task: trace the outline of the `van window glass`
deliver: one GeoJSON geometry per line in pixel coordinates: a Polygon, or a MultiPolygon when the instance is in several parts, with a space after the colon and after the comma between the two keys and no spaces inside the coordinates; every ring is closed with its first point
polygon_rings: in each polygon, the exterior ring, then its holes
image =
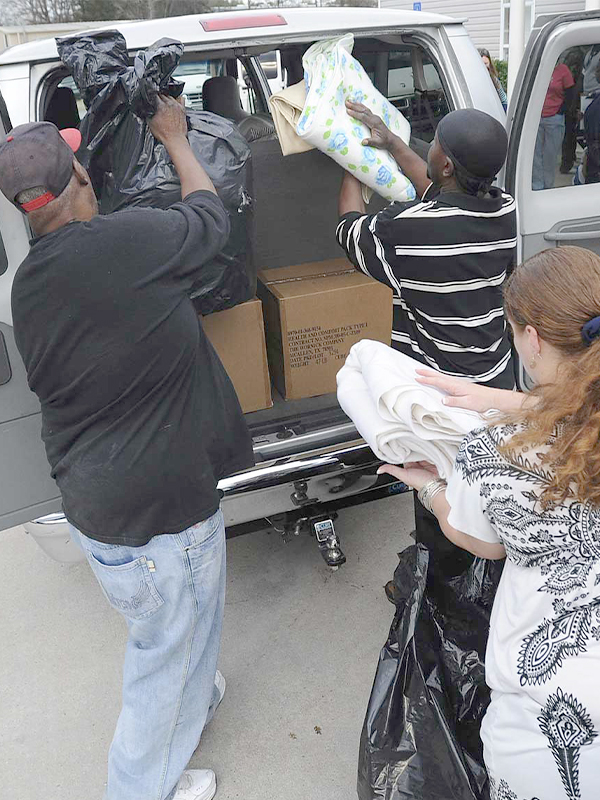
{"type": "MultiPolygon", "coordinates": [[[[187,61],[180,63],[174,73],[173,77],[184,83],[183,95],[186,107],[195,110],[202,110],[202,86],[207,79],[220,76],[225,74],[225,61],[221,59],[210,61],[205,60],[199,61],[187,61]]],[[[84,116],[86,109],[79,92],[71,76],[67,76],[59,84],[59,88],[70,90],[74,96],[80,118],[84,116]]],[[[47,110],[44,118],[48,118],[47,110]]],[[[52,102],[51,96],[48,104],[52,102]]]]}
{"type": "MultiPolygon", "coordinates": [[[[411,122],[413,137],[429,143],[433,140],[436,128],[441,118],[451,110],[438,69],[424,48],[414,46],[394,47],[372,39],[358,39],[355,44],[354,55],[361,63],[374,84],[411,122]]],[[[274,64],[270,54],[263,54],[259,59],[272,92],[302,80],[302,53],[307,48],[292,46],[278,52],[278,72],[276,77],[270,78],[265,69],[265,62],[269,63],[272,72],[274,64]]]]}
{"type": "Polygon", "coordinates": [[[202,93],[202,88],[206,80],[215,77],[221,76],[225,74],[225,64],[224,60],[215,60],[211,61],[204,60],[200,61],[187,61],[179,64],[173,75],[174,78],[184,83],[183,95],[186,107],[195,110],[203,110],[202,93]]]}
{"type": "Polygon", "coordinates": [[[269,80],[276,78],[278,73],[277,58],[277,51],[270,51],[270,52],[262,54],[258,57],[266,77],[269,80]]]}
{"type": "MultiPolygon", "coordinates": [[[[67,100],[69,93],[73,99],[70,103],[74,103],[80,120],[86,114],[86,108],[79,91],[72,77],[69,75],[61,80],[57,88],[61,90],[63,97],[61,103],[63,107],[69,105],[67,100]]],[[[44,115],[45,120],[49,118],[49,108],[53,103],[52,94],[48,101],[44,115]]],[[[62,125],[58,124],[59,128],[73,126],[66,124],[62,125]]],[[[58,98],[55,98],[54,103],[55,105],[58,98]]]]}
{"type": "Polygon", "coordinates": [[[268,82],[271,93],[273,94],[284,88],[287,84],[282,68],[280,51],[270,51],[259,56],[259,61],[266,78],[268,82]]]}
{"type": "MultiPolygon", "coordinates": [[[[197,111],[205,110],[203,99],[203,86],[207,80],[236,72],[236,78],[241,106],[248,114],[254,114],[262,109],[250,76],[241,60],[212,59],[214,60],[198,60],[181,62],[173,73],[174,78],[184,83],[183,97],[186,108],[197,111]]],[[[59,128],[70,127],[77,127],[86,112],[85,106],[71,75],[62,79],[54,91],[50,93],[43,118],[52,120],[59,128]]],[[[278,65],[275,52],[266,55],[278,65]]]]}
{"type": "Polygon", "coordinates": [[[373,83],[411,123],[413,137],[429,143],[433,141],[437,125],[442,117],[448,113],[450,109],[438,70],[431,58],[423,48],[412,46],[390,50],[377,49],[357,44],[354,55],[362,64],[373,83]]]}
{"type": "MultiPolygon", "coordinates": [[[[197,111],[206,110],[203,101],[203,87],[205,82],[212,78],[223,76],[227,74],[227,62],[223,59],[208,61],[188,61],[180,64],[174,73],[174,78],[184,82],[184,89],[183,94],[186,107],[197,111]]],[[[257,101],[256,94],[246,70],[240,60],[232,62],[237,73],[236,77],[242,109],[251,114],[256,113],[257,101]]]]}
{"type": "Polygon", "coordinates": [[[569,48],[561,54],[553,70],[544,100],[535,143],[532,173],[532,187],[534,191],[596,183],[600,183],[600,44],[594,43],[588,45],[569,48]]]}
{"type": "Polygon", "coordinates": [[[240,97],[243,109],[250,114],[257,114],[260,110],[257,95],[252,83],[251,78],[241,61],[238,61],[238,87],[240,91],[240,97]]]}

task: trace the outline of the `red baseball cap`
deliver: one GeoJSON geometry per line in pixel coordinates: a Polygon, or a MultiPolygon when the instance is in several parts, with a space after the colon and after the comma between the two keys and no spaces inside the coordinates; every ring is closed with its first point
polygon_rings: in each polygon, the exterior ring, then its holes
{"type": "Polygon", "coordinates": [[[10,202],[26,213],[39,209],[58,197],[64,190],[72,177],[74,154],[81,145],[82,138],[80,132],[74,128],[60,130],[51,122],[35,122],[18,126],[11,131],[0,144],[0,189],[10,202]],[[41,186],[45,191],[38,197],[24,204],[19,204],[16,199],[21,192],[41,186]]]}

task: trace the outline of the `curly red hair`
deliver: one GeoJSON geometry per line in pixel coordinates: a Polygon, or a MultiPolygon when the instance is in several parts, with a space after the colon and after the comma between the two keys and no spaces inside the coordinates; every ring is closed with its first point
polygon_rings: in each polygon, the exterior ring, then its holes
{"type": "Polygon", "coordinates": [[[536,329],[541,339],[554,347],[563,357],[556,383],[538,386],[533,392],[539,399],[536,405],[529,405],[519,415],[519,420],[526,423],[524,429],[515,435],[506,446],[506,454],[548,444],[539,457],[551,472],[551,481],[541,494],[540,500],[544,506],[556,505],[568,498],[600,504],[600,336],[589,344],[582,335],[583,326],[594,317],[600,316],[600,257],[589,250],[571,246],[545,250],[517,267],[505,285],[504,294],[505,311],[512,324],[520,328],[530,325],[536,329]]]}

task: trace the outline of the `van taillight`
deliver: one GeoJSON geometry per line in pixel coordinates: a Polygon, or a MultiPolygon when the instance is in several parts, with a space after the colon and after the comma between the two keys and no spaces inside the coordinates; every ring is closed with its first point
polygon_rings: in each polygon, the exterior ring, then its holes
{"type": "Polygon", "coordinates": [[[206,32],[212,32],[239,29],[276,26],[287,25],[287,22],[283,16],[279,14],[266,14],[237,16],[229,15],[213,19],[199,21],[206,32]]]}

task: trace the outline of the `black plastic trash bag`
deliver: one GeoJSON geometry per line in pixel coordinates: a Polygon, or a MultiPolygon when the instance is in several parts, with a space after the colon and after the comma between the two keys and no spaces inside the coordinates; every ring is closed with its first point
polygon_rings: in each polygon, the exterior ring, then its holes
{"type": "Polygon", "coordinates": [[[488,778],[483,761],[479,728],[490,698],[484,675],[484,657],[492,603],[503,566],[502,562],[475,559],[468,571],[446,583],[427,581],[429,553],[423,545],[413,545],[400,554],[400,562],[386,590],[389,598],[397,607],[387,642],[381,652],[361,737],[358,777],[359,800],[489,800],[488,778]]]}
{"type": "MultiPolygon", "coordinates": [[[[70,71],[88,109],[80,125],[83,141],[77,157],[89,172],[99,202],[101,214],[135,205],[166,208],[181,199],[179,178],[164,146],[153,138],[146,121],[155,112],[158,93],[180,96],[184,84],[173,79],[172,75],[183,52],[183,44],[169,39],[161,39],[145,51],[139,51],[130,67],[125,38],[117,31],[102,31],[94,33],[57,39],[58,55],[70,71]]],[[[188,139],[193,150],[211,178],[230,216],[231,234],[223,251],[202,269],[202,278],[193,289],[191,295],[199,312],[205,314],[224,309],[250,298],[254,294],[255,280],[249,239],[250,191],[250,147],[231,121],[207,112],[187,111],[188,139]]]]}

